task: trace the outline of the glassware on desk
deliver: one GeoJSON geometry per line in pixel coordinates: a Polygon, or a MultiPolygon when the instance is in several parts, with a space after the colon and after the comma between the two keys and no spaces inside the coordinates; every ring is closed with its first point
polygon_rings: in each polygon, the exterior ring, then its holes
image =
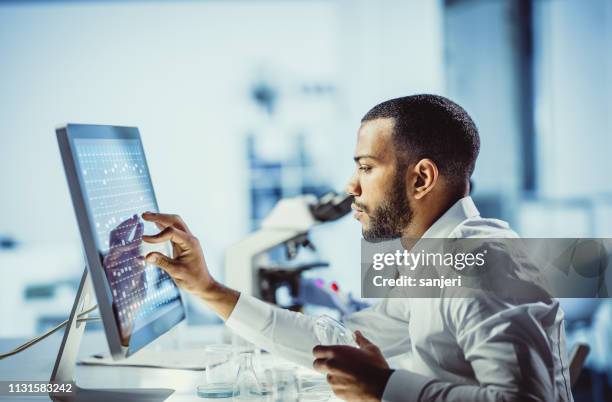
{"type": "Polygon", "coordinates": [[[233,349],[231,345],[227,344],[221,344],[217,345],[209,345],[204,348],[205,368],[205,382],[197,387],[197,395],[204,398],[228,398],[233,396],[234,382],[236,378],[236,366],[233,357],[233,349]]]}
{"type": "Polygon", "coordinates": [[[300,402],[328,402],[333,396],[333,392],[324,375],[318,374],[305,373],[300,376],[300,402]]]}
{"type": "Polygon", "coordinates": [[[320,374],[311,374],[300,371],[298,367],[286,365],[265,370],[264,396],[267,395],[266,402],[327,402],[334,396],[331,387],[326,381],[326,377],[320,374]]]}
{"type": "Polygon", "coordinates": [[[240,353],[245,352],[254,352],[253,361],[253,365],[254,369],[258,372],[262,371],[261,362],[261,349],[252,343],[243,338],[239,335],[233,331],[231,331],[231,342],[233,350],[234,350],[235,358],[238,361],[240,353]]]}
{"type": "Polygon", "coordinates": [[[273,370],[275,383],[274,392],[275,402],[298,402],[300,399],[300,389],[298,377],[296,373],[296,369],[293,367],[278,367],[273,370]]]}
{"type": "Polygon", "coordinates": [[[237,401],[246,401],[263,400],[263,395],[262,388],[258,380],[253,367],[253,357],[254,353],[246,351],[247,352],[240,352],[239,357],[239,365],[238,372],[233,389],[233,399],[237,401]]]}
{"type": "Polygon", "coordinates": [[[233,349],[231,345],[227,344],[220,344],[216,345],[207,345],[204,350],[206,366],[206,382],[212,384],[232,384],[236,376],[236,365],[233,359],[233,349]]]}
{"type": "Polygon", "coordinates": [[[314,327],[317,338],[321,345],[345,345],[358,347],[354,339],[351,331],[338,321],[326,315],[321,315],[315,322],[315,327],[314,327]]]}

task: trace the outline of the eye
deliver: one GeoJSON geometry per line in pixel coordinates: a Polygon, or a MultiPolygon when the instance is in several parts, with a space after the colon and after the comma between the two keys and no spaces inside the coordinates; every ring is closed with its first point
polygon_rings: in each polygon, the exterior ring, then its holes
{"type": "Polygon", "coordinates": [[[371,167],[364,165],[360,165],[359,168],[359,170],[366,173],[370,171],[371,169],[371,167]]]}

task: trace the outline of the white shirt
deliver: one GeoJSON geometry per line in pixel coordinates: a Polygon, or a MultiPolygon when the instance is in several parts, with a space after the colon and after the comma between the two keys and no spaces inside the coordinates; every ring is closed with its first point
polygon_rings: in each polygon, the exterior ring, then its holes
{"type": "MultiPolygon", "coordinates": [[[[351,330],[359,330],[371,341],[378,346],[394,371],[387,382],[382,400],[387,402],[420,401],[572,401],[562,312],[557,301],[515,304],[490,296],[469,298],[385,299],[372,307],[345,317],[345,323],[351,330]]],[[[279,308],[242,293],[226,324],[240,335],[268,351],[307,367],[313,367],[312,348],[318,344],[313,327],[316,318],[279,308]]],[[[518,237],[504,221],[482,218],[470,197],[465,197],[455,204],[429,228],[423,238],[499,238],[518,237]]]]}

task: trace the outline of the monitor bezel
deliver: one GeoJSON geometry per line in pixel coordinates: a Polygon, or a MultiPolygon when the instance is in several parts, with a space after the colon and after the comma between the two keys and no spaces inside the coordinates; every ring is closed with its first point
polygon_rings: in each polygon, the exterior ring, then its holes
{"type": "Polygon", "coordinates": [[[131,335],[128,346],[124,346],[121,341],[120,329],[114,314],[112,302],[112,292],[108,283],[96,244],[93,224],[88,213],[88,207],[82,185],[82,176],[77,164],[75,139],[137,139],[140,146],[155,206],[158,207],[147,161],[139,131],[137,127],[84,124],[69,124],[56,128],[57,139],[80,232],[91,280],[111,355],[115,359],[121,359],[130,356],[178,324],[186,318],[182,296],[179,291],[179,305],[164,314],[153,322],[139,329],[131,335]]]}

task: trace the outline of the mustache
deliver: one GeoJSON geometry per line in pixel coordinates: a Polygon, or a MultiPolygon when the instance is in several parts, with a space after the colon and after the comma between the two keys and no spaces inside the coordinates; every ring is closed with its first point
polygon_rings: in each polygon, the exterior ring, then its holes
{"type": "Polygon", "coordinates": [[[362,203],[355,201],[354,200],[353,204],[356,208],[366,213],[368,212],[368,209],[366,205],[362,203]]]}

